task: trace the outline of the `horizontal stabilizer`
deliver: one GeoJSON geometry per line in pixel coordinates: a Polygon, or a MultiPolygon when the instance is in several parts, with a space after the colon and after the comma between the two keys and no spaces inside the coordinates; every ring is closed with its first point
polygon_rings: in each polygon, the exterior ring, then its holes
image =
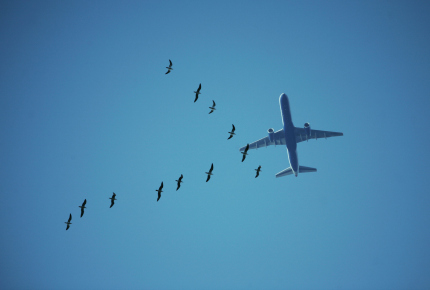
{"type": "Polygon", "coordinates": [[[285,169],[280,172],[276,174],[276,178],[285,176],[293,174],[292,168],[290,166],[289,168],[285,169]]]}
{"type": "Polygon", "coordinates": [[[304,166],[299,166],[299,173],[315,172],[318,170],[315,168],[308,167],[304,166]]]}
{"type": "MultiPolygon", "coordinates": [[[[285,176],[293,174],[293,171],[291,167],[288,168],[276,174],[276,178],[285,176]]],[[[318,169],[314,168],[303,166],[299,166],[299,173],[316,172],[317,170],[318,169]]]]}

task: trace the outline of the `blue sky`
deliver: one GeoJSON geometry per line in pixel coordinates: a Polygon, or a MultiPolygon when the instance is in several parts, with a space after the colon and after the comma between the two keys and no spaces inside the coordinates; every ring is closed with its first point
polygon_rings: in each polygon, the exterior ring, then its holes
{"type": "Polygon", "coordinates": [[[429,160],[428,142],[430,80],[429,5],[427,1],[171,1],[3,1],[0,5],[0,124],[1,128],[0,185],[2,200],[0,207],[0,287],[4,289],[426,289],[430,286],[429,180],[427,176],[429,160]],[[266,136],[268,128],[280,129],[282,124],[278,100],[281,93],[288,94],[294,123],[298,128],[308,121],[314,129],[344,132],[343,137],[299,143],[299,164],[317,168],[319,172],[275,179],[275,174],[289,166],[285,146],[253,150],[242,164],[238,148],[266,136]],[[165,189],[159,202],[155,191],[163,180],[165,189]],[[214,175],[207,184],[205,174],[214,162],[214,175]],[[87,198],[86,213],[81,219],[79,205],[87,198]],[[236,137],[226,140],[232,124],[236,124],[236,137]],[[175,179],[184,174],[183,185],[177,193],[175,179]],[[202,82],[200,99],[194,104],[194,92],[202,82]],[[111,192],[118,194],[114,208],[109,208],[111,192]],[[165,75],[169,58],[173,61],[173,73],[165,75]],[[73,217],[69,231],[64,223],[71,212],[73,217]],[[208,114],[213,99],[217,104],[216,112],[208,114]],[[254,169],[261,165],[263,172],[256,179],[254,169]]]}

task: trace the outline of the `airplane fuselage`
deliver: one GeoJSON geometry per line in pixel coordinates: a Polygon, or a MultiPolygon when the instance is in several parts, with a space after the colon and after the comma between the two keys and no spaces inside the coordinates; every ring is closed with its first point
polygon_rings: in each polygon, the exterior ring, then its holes
{"type": "Polygon", "coordinates": [[[295,176],[297,177],[299,170],[299,166],[297,150],[297,146],[295,134],[295,128],[293,124],[291,114],[289,102],[288,98],[286,94],[282,94],[279,99],[282,118],[283,124],[283,129],[285,136],[287,150],[288,154],[289,162],[295,176]]]}

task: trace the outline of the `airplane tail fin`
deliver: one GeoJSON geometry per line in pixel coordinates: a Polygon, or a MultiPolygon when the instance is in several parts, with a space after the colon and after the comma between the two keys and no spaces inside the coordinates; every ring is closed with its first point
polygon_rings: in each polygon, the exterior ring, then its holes
{"type": "MultiPolygon", "coordinates": [[[[293,171],[291,167],[290,167],[286,169],[285,169],[280,172],[276,174],[276,178],[285,176],[293,174],[293,171]]],[[[314,168],[303,166],[299,166],[299,173],[316,172],[317,170],[318,169],[314,168]]]]}

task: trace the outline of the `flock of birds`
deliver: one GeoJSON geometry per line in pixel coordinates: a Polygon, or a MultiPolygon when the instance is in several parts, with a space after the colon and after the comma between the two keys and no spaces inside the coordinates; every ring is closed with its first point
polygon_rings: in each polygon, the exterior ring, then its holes
{"type": "MultiPolygon", "coordinates": [[[[207,176],[206,182],[208,182],[213,174],[212,172],[214,168],[213,162],[208,172],[204,172],[208,175],[207,176]]],[[[157,203],[160,200],[162,191],[164,185],[162,181],[158,190],[154,190],[158,193],[157,203]]],[[[177,184],[176,192],[180,188],[183,178],[183,174],[176,180],[177,184]]],[[[242,153],[243,154],[242,161],[243,162],[248,154],[249,144],[247,145],[242,153]]],[[[195,92],[195,97],[194,103],[197,101],[200,93],[201,87],[201,82],[198,88],[195,92]]],[[[235,135],[235,127],[232,123],[232,129],[229,133],[230,135],[227,140],[231,139],[235,135]]],[[[84,216],[84,211],[87,200],[86,202],[86,198],[80,207],[81,209],[81,213],[80,217],[84,216]]],[[[65,222],[67,225],[66,230],[68,230],[71,224],[72,215],[70,212],[69,218],[67,222],[65,222]]],[[[113,192],[111,199],[111,203],[110,208],[113,206],[116,199],[116,194],[113,192]]],[[[167,68],[169,70],[164,74],[169,74],[173,70],[172,66],[172,62],[173,61],[169,60],[170,64],[167,68]]],[[[256,170],[255,168],[256,174],[255,178],[257,178],[262,170],[261,171],[261,164],[256,170]]],[[[210,114],[216,110],[215,108],[216,104],[214,100],[212,107],[208,107],[212,110],[208,113],[210,114]]]]}

